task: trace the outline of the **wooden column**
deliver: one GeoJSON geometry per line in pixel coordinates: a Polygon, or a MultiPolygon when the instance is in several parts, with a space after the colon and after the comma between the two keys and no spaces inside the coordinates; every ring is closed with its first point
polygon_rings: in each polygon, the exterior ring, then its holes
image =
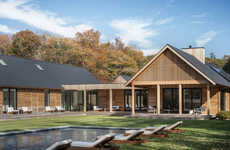
{"type": "Polygon", "coordinates": [[[160,114],[160,85],[158,83],[157,88],[157,114],[160,114]]]}
{"type": "Polygon", "coordinates": [[[87,111],[86,104],[87,106],[86,94],[87,96],[86,88],[84,88],[84,107],[83,105],[84,109],[83,111],[86,112],[87,111]]]}
{"type": "Polygon", "coordinates": [[[207,112],[209,116],[210,114],[210,85],[208,83],[207,88],[207,112]]]}
{"type": "Polygon", "coordinates": [[[132,115],[135,115],[135,88],[133,84],[132,85],[132,115]]]}
{"type": "Polygon", "coordinates": [[[112,89],[109,90],[110,100],[110,104],[109,102],[110,106],[110,112],[112,112],[112,96],[113,98],[112,93],[112,89]]]}
{"type": "Polygon", "coordinates": [[[183,85],[179,84],[179,114],[182,115],[182,86],[183,85]]]}

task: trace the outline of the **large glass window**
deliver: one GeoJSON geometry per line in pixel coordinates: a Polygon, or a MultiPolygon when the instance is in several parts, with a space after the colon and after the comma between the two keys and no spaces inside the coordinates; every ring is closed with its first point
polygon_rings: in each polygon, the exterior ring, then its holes
{"type": "Polygon", "coordinates": [[[225,91],[221,91],[221,111],[225,111],[225,104],[226,96],[226,92],[225,91]]]}
{"type": "Polygon", "coordinates": [[[179,108],[178,107],[178,100],[179,102],[178,95],[178,88],[164,88],[163,91],[163,110],[168,112],[177,113],[179,108]]]}
{"type": "Polygon", "coordinates": [[[50,91],[49,90],[45,90],[44,93],[45,106],[50,106],[50,91]]]}
{"type": "Polygon", "coordinates": [[[17,109],[17,91],[16,89],[12,89],[7,88],[3,89],[3,104],[5,108],[6,111],[6,107],[14,107],[12,108],[17,109]]]}
{"type": "Polygon", "coordinates": [[[183,111],[184,113],[188,113],[189,111],[194,109],[196,108],[200,108],[202,104],[202,89],[200,88],[184,88],[183,91],[183,111]]]}
{"type": "MultiPolygon", "coordinates": [[[[147,101],[147,94],[145,90],[135,90],[135,109],[138,110],[142,110],[146,107],[147,107],[148,102],[147,101]]],[[[132,94],[131,90],[125,90],[124,93],[124,98],[125,110],[131,110],[132,104],[132,94]]]]}

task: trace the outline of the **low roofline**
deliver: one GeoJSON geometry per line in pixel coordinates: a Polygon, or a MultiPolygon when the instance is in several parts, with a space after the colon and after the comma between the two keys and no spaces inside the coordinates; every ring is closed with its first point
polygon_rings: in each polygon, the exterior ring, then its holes
{"type": "Polygon", "coordinates": [[[154,55],[156,56],[151,59],[153,60],[151,60],[141,69],[124,85],[126,86],[130,86],[130,83],[139,76],[141,72],[143,72],[146,68],[147,70],[148,65],[149,67],[153,62],[155,60],[167,49],[171,50],[171,51],[175,54],[186,63],[200,74],[206,79],[214,85],[215,85],[217,84],[213,81],[211,79],[201,72],[194,66],[189,62],[177,53],[174,49],[174,47],[168,44],[167,44],[156,54],[158,55],[154,55]]]}

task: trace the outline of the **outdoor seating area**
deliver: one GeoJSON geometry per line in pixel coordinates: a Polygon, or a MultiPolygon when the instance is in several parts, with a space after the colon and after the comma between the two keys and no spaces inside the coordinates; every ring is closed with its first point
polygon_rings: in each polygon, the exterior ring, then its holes
{"type": "Polygon", "coordinates": [[[75,141],[73,141],[70,139],[54,143],[54,144],[47,148],[47,150],[84,150],[88,149],[93,150],[101,149],[110,150],[119,149],[119,147],[115,144],[129,144],[134,145],[143,143],[148,142],[148,139],[153,138],[163,138],[168,136],[168,133],[180,133],[178,132],[170,132],[173,131],[183,131],[182,129],[178,129],[183,123],[183,121],[179,121],[169,126],[163,125],[162,125],[158,127],[148,127],[137,130],[128,130],[123,134],[110,134],[99,136],[97,136],[95,141],[91,142],[75,141]]]}

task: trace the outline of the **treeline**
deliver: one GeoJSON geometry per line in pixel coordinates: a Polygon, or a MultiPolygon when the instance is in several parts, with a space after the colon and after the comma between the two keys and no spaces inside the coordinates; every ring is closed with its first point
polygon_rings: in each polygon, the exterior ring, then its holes
{"type": "MultiPolygon", "coordinates": [[[[116,77],[121,74],[126,75],[133,75],[148,61],[153,58],[153,55],[147,56],[145,57],[142,52],[134,47],[130,46],[126,46],[119,38],[115,39],[114,42],[100,42],[100,32],[99,32],[92,29],[82,33],[76,33],[76,38],[69,38],[59,37],[51,35],[45,34],[40,35],[36,34],[29,30],[21,31],[15,34],[10,37],[7,35],[0,35],[0,54],[10,55],[17,56],[25,58],[36,59],[54,63],[66,64],[83,67],[87,69],[95,75],[99,80],[103,81],[107,81],[112,80],[116,77]]],[[[218,67],[222,68],[230,74],[230,60],[224,59],[217,59],[212,52],[209,57],[206,58],[206,62],[212,63],[218,67]]]]}
{"type": "Polygon", "coordinates": [[[38,35],[29,30],[21,31],[10,37],[4,35],[0,36],[0,52],[1,54],[17,56],[25,58],[36,59],[56,63],[63,64],[67,64],[86,68],[95,75],[98,79],[103,80],[110,80],[114,79],[117,75],[121,74],[128,75],[132,75],[138,71],[152,56],[145,57],[141,51],[136,49],[135,47],[127,46],[119,39],[115,39],[113,43],[109,42],[100,42],[100,33],[92,29],[82,33],[77,33],[75,38],[66,38],[43,34],[44,35],[38,35]]]}

